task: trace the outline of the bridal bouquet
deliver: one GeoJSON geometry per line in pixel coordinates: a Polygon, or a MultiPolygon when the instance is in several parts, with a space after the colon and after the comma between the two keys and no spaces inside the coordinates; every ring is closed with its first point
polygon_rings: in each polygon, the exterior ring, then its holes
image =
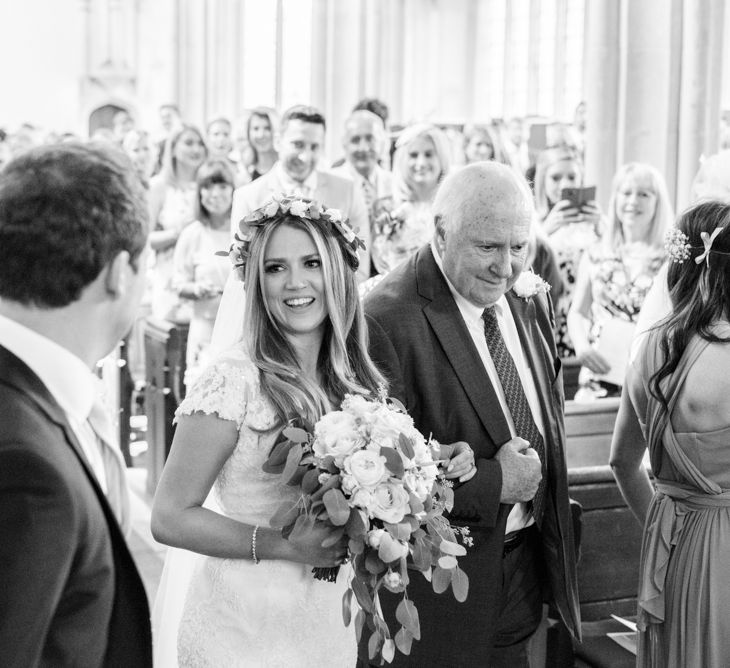
{"type": "MultiPolygon", "coordinates": [[[[353,595],[359,608],[354,620],[359,641],[366,623],[371,632],[368,645],[370,658],[392,661],[396,648],[406,655],[410,653],[412,641],[421,639],[417,608],[407,595],[410,569],[420,571],[431,582],[435,592],[442,594],[450,585],[457,600],[465,601],[468,591],[468,577],[458,566],[457,557],[466,554],[465,547],[457,542],[457,532],[463,544],[471,544],[467,528],[454,529],[443,515],[453,507],[453,490],[439,467],[441,458],[450,455],[448,448],[426,438],[414,427],[412,419],[397,401],[384,399],[370,400],[361,396],[347,395],[340,410],[323,415],[311,431],[290,427],[282,431],[283,438],[274,447],[264,467],[268,472],[281,472],[288,485],[298,486],[302,493],[294,507],[289,502],[278,509],[271,521],[272,527],[279,527],[293,540],[311,530],[315,522],[327,522],[336,527],[330,545],[346,537],[353,566],[353,575],[343,598],[343,616],[346,626],[351,622],[353,595]],[[384,619],[379,600],[379,591],[383,588],[403,595],[395,613],[401,629],[393,636],[384,619]]],[[[315,576],[334,580],[338,569],[315,569],[315,576]]]]}

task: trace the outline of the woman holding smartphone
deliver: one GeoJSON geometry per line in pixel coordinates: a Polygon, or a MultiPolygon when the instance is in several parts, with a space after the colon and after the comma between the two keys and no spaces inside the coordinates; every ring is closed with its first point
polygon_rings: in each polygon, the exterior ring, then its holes
{"type": "Polygon", "coordinates": [[[583,164],[576,149],[566,144],[545,149],[538,155],[534,186],[536,202],[536,212],[542,229],[555,253],[563,283],[562,294],[554,306],[556,322],[556,340],[560,357],[564,358],[574,356],[574,349],[567,331],[567,315],[570,308],[578,265],[585,250],[598,241],[602,226],[602,215],[594,199],[580,205],[563,197],[563,190],[580,187],[583,179],[583,164]]]}

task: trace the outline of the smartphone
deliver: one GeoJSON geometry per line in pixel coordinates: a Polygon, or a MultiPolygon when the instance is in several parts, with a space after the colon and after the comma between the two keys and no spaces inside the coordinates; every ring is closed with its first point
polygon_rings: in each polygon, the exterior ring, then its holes
{"type": "Polygon", "coordinates": [[[569,188],[564,188],[561,192],[561,199],[569,200],[576,207],[580,209],[583,205],[595,199],[596,191],[596,186],[587,186],[589,187],[569,188]]]}

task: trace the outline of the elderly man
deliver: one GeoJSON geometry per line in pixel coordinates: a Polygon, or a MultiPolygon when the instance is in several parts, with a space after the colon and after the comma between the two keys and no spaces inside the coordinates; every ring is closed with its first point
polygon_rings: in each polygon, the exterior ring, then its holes
{"type": "MultiPolygon", "coordinates": [[[[354,228],[359,229],[359,234],[369,249],[370,232],[368,214],[361,192],[351,180],[331,173],[317,170],[317,166],[324,145],[326,125],[323,115],[314,108],[299,105],[291,108],[285,112],[282,118],[277,149],[280,158],[271,170],[251,183],[235,190],[232,211],[232,227],[235,232],[241,219],[247,214],[266,203],[273,196],[292,195],[316,200],[330,208],[338,208],[354,228]]],[[[361,251],[361,260],[358,275],[360,280],[368,279],[370,272],[369,250],[361,251]]]]}
{"type": "MultiPolygon", "coordinates": [[[[471,165],[445,178],[434,203],[436,231],[432,242],[387,275],[366,299],[366,312],[371,320],[371,353],[391,381],[391,392],[406,405],[418,429],[444,443],[466,441],[475,452],[476,475],[456,486],[452,523],[469,526],[475,544],[459,562],[470,579],[468,601],[458,604],[448,592],[437,596],[424,578],[414,576],[408,590],[420,613],[421,641],[414,642],[410,656],[396,655],[395,666],[528,666],[527,642],[541,621],[544,595],[552,599],[569,629],[578,636],[580,627],[571,519],[569,509],[564,444],[562,377],[552,332],[552,310],[542,282],[527,274],[519,281],[525,263],[533,201],[524,180],[507,167],[490,161],[471,165]]],[[[397,629],[391,613],[398,598],[381,593],[386,614],[397,629]]],[[[367,629],[360,647],[360,660],[367,661],[367,629]]]]}
{"type": "Polygon", "coordinates": [[[106,356],[132,325],[143,292],[147,257],[148,214],[143,189],[129,161],[112,149],[68,144],[34,148],[7,165],[0,176],[0,404],[3,408],[0,435],[0,666],[152,666],[149,611],[144,587],[105,494],[114,480],[94,431],[94,377],[92,371],[98,360],[106,356]]]}
{"type": "Polygon", "coordinates": [[[332,170],[333,173],[350,178],[359,186],[368,210],[372,236],[374,221],[379,211],[392,206],[392,174],[379,166],[378,161],[383,151],[386,135],[382,119],[370,111],[356,109],[346,121],[343,142],[346,160],[343,165],[332,170]]]}

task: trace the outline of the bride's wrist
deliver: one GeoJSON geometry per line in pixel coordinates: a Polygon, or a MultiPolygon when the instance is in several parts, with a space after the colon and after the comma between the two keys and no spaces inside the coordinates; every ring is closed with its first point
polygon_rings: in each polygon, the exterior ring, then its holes
{"type": "Polygon", "coordinates": [[[274,559],[281,559],[292,560],[292,555],[291,544],[281,536],[280,531],[260,525],[252,531],[251,538],[251,548],[249,556],[250,561],[254,561],[254,554],[258,561],[274,559]],[[254,535],[255,537],[255,550],[254,547],[254,535]]]}

